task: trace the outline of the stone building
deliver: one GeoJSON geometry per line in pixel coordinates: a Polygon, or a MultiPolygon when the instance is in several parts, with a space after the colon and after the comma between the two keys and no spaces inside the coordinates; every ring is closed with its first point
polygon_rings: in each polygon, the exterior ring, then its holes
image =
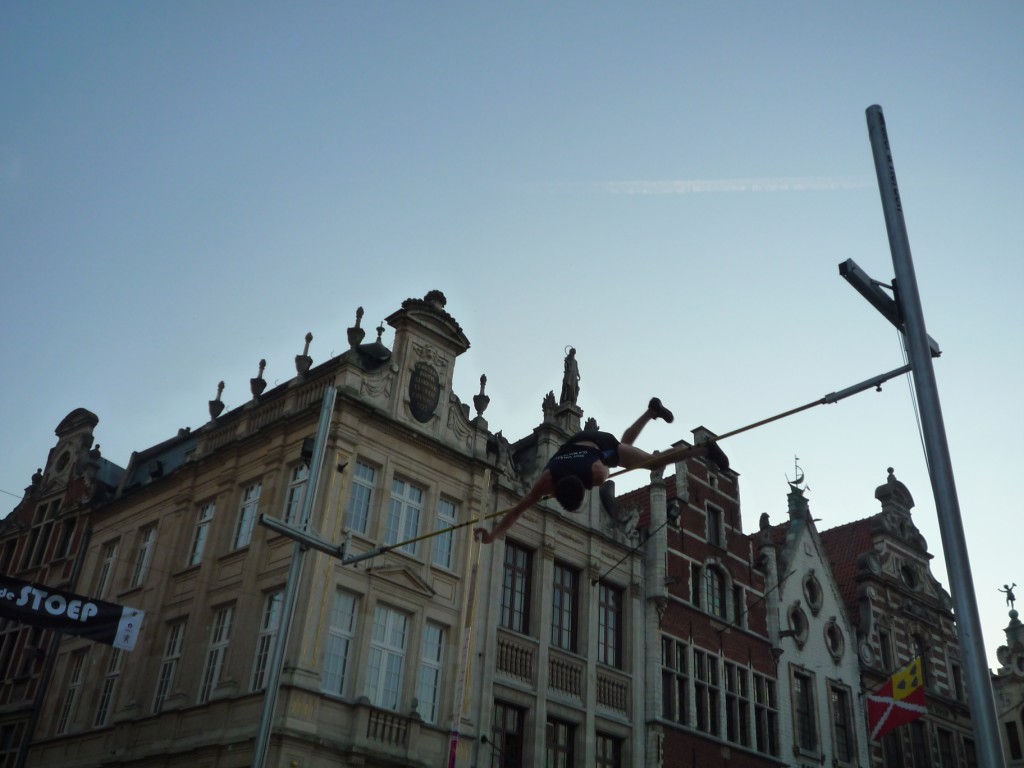
{"type": "MultiPolygon", "coordinates": [[[[648,766],[729,766],[735,768],[788,765],[780,743],[780,715],[786,704],[780,699],[778,669],[769,629],[765,570],[755,566],[750,537],[743,532],[738,473],[703,458],[689,458],[669,466],[675,473],[665,479],[658,471],[650,485],[622,496],[618,503],[622,510],[636,509],[646,551],[644,584],[647,660],[648,766]]],[[[693,430],[695,446],[714,436],[703,427],[693,430]]]]}
{"type": "Polygon", "coordinates": [[[1024,766],[1024,679],[1024,627],[1014,606],[1015,598],[1013,590],[1017,585],[1005,585],[1003,590],[1007,595],[1010,621],[1005,630],[1006,644],[996,649],[1000,667],[992,678],[997,715],[1001,725],[1001,737],[1007,766],[1024,766]]]}
{"type": "MultiPolygon", "coordinates": [[[[374,342],[365,343],[360,310],[343,354],[313,366],[310,334],[290,380],[268,389],[262,361],[241,406],[225,407],[223,382],[209,405],[210,421],[134,453],[121,473],[103,464],[91,476],[109,480],[83,510],[91,537],[75,567],[78,592],[146,611],[135,651],[128,652],[69,636],[52,645],[52,674],[24,710],[37,721],[25,764],[53,768],[94,764],[204,768],[251,765],[274,649],[280,640],[285,578],[297,548],[293,540],[260,524],[263,515],[283,520],[340,547],[337,556],[310,549],[304,555],[266,763],[271,766],[445,766],[454,749],[459,765],[648,765],[650,700],[643,685],[648,651],[646,577],[635,529],[607,516],[594,493],[581,513],[568,516],[546,501],[523,518],[505,540],[488,547],[475,544],[467,526],[415,541],[420,536],[498,513],[519,499],[559,442],[580,426],[576,357],[567,358],[559,403],[551,392],[540,405],[541,424],[515,444],[490,429],[483,415],[488,403],[483,376],[473,415],[452,389],[454,366],[470,343],[436,290],[421,299],[409,299],[387,319],[394,341],[385,345],[383,324],[374,342]],[[308,486],[308,451],[327,392],[334,391],[323,472],[315,489],[308,486]],[[353,565],[343,565],[341,546],[350,558],[389,544],[396,548],[353,565]],[[309,520],[301,520],[302,499],[314,492],[309,520]]],[[[32,511],[26,502],[7,528],[32,511]]],[[[32,628],[17,627],[18,642],[32,628]]]]}
{"type": "MultiPolygon", "coordinates": [[[[76,591],[89,542],[88,511],[111,495],[119,481],[122,470],[101,456],[99,445],[93,445],[97,416],[83,408],[70,412],[55,429],[57,440],[43,466],[36,472],[21,502],[0,523],[0,573],[22,581],[70,592],[76,591]]],[[[0,618],[0,766],[22,765],[39,723],[38,712],[52,676],[58,652],[59,635],[49,629],[26,625],[12,619],[0,618]]]]}
{"type": "Polygon", "coordinates": [[[841,768],[852,768],[867,764],[868,749],[865,710],[860,684],[860,667],[855,633],[806,498],[802,474],[798,472],[797,480],[789,485],[787,522],[770,527],[767,513],[761,517],[761,531],[756,537],[760,565],[767,572],[768,627],[779,661],[779,698],[784,703],[780,718],[781,753],[800,767],[823,763],[841,768]]]}
{"type": "Polygon", "coordinates": [[[977,763],[972,725],[965,689],[958,639],[950,595],[931,574],[927,543],[912,520],[913,497],[890,467],[887,480],[874,491],[882,510],[870,517],[823,531],[821,535],[849,617],[856,631],[856,650],[859,655],[863,690],[869,693],[881,688],[893,673],[917,657],[921,656],[928,713],[920,719],[890,732],[881,742],[869,739],[870,765],[888,768],[975,767],[977,763]]]}

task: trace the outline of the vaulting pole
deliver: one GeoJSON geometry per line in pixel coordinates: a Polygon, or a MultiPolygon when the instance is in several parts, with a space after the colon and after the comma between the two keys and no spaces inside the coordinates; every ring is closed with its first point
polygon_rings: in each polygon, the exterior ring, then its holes
{"type": "Polygon", "coordinates": [[[1002,768],[1004,763],[982,633],[964,532],[929,344],[884,117],[880,106],[873,105],[865,112],[895,274],[895,293],[904,327],[903,331],[919,406],[929,474],[933,490],[967,680],[967,685],[980,765],[986,768],[1002,768]]]}

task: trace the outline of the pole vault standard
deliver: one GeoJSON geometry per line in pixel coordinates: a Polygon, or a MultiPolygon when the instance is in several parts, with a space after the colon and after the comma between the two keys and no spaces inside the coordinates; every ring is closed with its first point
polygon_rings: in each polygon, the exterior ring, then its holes
{"type": "Polygon", "coordinates": [[[983,639],[964,532],[932,360],[937,347],[927,334],[884,116],[880,106],[874,105],[866,110],[868,129],[895,274],[893,285],[895,300],[883,300],[880,307],[868,294],[877,293],[876,281],[865,289],[857,284],[856,265],[846,262],[840,265],[840,273],[901,330],[905,341],[920,409],[928,469],[933,490],[967,680],[971,716],[975,729],[979,764],[985,768],[1000,768],[1004,763],[988,667],[985,659],[983,639]],[[885,306],[895,306],[896,314],[887,313],[885,306]]]}
{"type": "MultiPolygon", "coordinates": [[[[638,465],[613,473],[610,477],[618,476],[628,471],[645,468],[658,468],[678,460],[700,455],[706,450],[707,442],[717,442],[820,405],[836,403],[846,398],[872,388],[880,390],[883,383],[911,371],[911,366],[907,365],[876,376],[844,389],[830,393],[816,400],[731,431],[694,446],[682,446],[657,453],[638,465]]],[[[350,556],[346,556],[346,544],[335,545],[279,519],[262,514],[259,518],[259,523],[273,531],[292,538],[298,544],[324,552],[341,560],[341,565],[352,565],[423,540],[453,531],[490,519],[504,515],[509,510],[505,509],[395,543],[382,545],[366,552],[350,556]]]]}

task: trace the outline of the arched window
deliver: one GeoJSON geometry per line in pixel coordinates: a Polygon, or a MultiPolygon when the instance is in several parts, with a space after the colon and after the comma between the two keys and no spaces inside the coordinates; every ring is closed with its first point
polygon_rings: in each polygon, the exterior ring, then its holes
{"type": "Polygon", "coordinates": [[[706,601],[706,610],[714,615],[724,619],[727,615],[725,583],[725,579],[721,571],[712,565],[705,569],[706,601]]]}

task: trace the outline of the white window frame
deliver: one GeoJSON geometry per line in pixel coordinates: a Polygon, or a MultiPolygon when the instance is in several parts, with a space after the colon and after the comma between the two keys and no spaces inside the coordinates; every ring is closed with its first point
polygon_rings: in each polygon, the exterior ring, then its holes
{"type": "Polygon", "coordinates": [[[458,523],[458,505],[453,501],[442,496],[438,501],[437,510],[436,531],[445,531],[437,534],[434,538],[433,557],[433,565],[451,570],[455,552],[455,530],[448,530],[458,523]]]}
{"type": "Polygon", "coordinates": [[[395,711],[399,708],[403,684],[405,660],[408,638],[409,616],[399,610],[378,604],[376,608],[370,643],[366,688],[367,696],[374,706],[395,711]]]}
{"type": "Polygon", "coordinates": [[[446,643],[446,630],[444,626],[427,620],[424,625],[421,647],[421,658],[417,693],[418,711],[422,719],[427,723],[436,724],[438,720],[446,643]]]}
{"type": "MultiPolygon", "coordinates": [[[[425,489],[412,482],[395,476],[392,481],[392,485],[386,529],[384,538],[385,544],[393,545],[403,541],[415,538],[419,533],[426,493],[425,489]]],[[[413,541],[395,549],[416,556],[418,542],[413,541]]]]}
{"type": "Polygon", "coordinates": [[[112,710],[123,662],[124,652],[119,648],[113,648],[97,705],[96,713],[93,726],[98,728],[106,725],[109,719],[112,710]]]}
{"type": "Polygon", "coordinates": [[[233,539],[233,549],[237,550],[249,546],[251,542],[259,507],[259,503],[262,490],[262,481],[258,480],[248,485],[243,489],[238,518],[233,539]]]}
{"type": "Polygon", "coordinates": [[[303,501],[305,490],[308,484],[309,468],[304,462],[292,466],[289,476],[289,484],[286,492],[285,505],[282,517],[285,523],[298,526],[302,524],[300,517],[302,513],[303,501]]]}
{"type": "Polygon", "coordinates": [[[216,613],[211,628],[210,639],[199,691],[197,702],[201,704],[209,701],[213,692],[220,680],[224,666],[227,652],[230,641],[234,610],[234,605],[219,609],[216,613]]]}
{"type": "Polygon", "coordinates": [[[72,653],[69,663],[68,683],[57,720],[56,734],[61,735],[68,733],[73,720],[82,685],[85,662],[88,652],[88,648],[72,653]]]}
{"type": "Polygon", "coordinates": [[[267,593],[265,598],[253,667],[253,671],[250,686],[250,692],[265,689],[270,661],[273,655],[279,633],[284,593],[282,589],[267,593]]]}
{"type": "Polygon", "coordinates": [[[373,499],[376,486],[377,468],[365,462],[356,460],[354,468],[346,515],[348,529],[367,536],[370,516],[373,506],[373,499]]]}
{"type": "Polygon", "coordinates": [[[101,556],[101,565],[97,580],[95,594],[98,599],[102,599],[106,597],[109,589],[112,584],[118,558],[119,539],[114,539],[104,543],[101,556]]]}
{"type": "Polygon", "coordinates": [[[353,594],[338,589],[335,594],[323,663],[322,682],[322,690],[330,695],[344,696],[348,680],[349,668],[357,623],[357,612],[358,598],[353,594]]]}
{"type": "Polygon", "coordinates": [[[215,501],[211,500],[198,505],[197,518],[193,534],[189,557],[188,566],[195,566],[201,563],[216,510],[215,501]]]}
{"type": "Polygon", "coordinates": [[[164,653],[158,675],[158,681],[153,700],[152,711],[155,715],[161,711],[175,681],[182,654],[186,625],[186,621],[180,620],[169,624],[164,649],[164,653]]]}
{"type": "Polygon", "coordinates": [[[158,526],[154,523],[141,529],[139,534],[140,540],[136,556],[135,567],[129,588],[136,588],[142,586],[150,568],[155,548],[158,526]]]}

